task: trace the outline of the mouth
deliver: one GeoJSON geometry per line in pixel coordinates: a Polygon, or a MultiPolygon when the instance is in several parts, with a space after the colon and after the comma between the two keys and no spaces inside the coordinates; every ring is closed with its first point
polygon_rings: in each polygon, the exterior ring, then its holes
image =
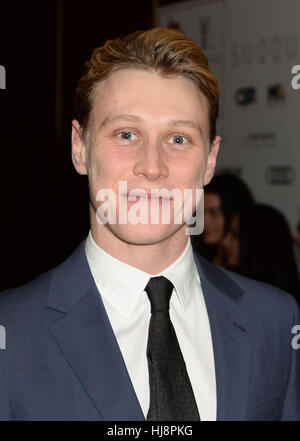
{"type": "Polygon", "coordinates": [[[145,190],[141,191],[137,190],[133,190],[121,195],[121,196],[126,197],[129,202],[147,202],[147,203],[152,201],[155,202],[157,201],[161,203],[164,202],[169,201],[173,199],[173,196],[171,196],[160,194],[161,189],[154,189],[150,190],[145,190]]]}

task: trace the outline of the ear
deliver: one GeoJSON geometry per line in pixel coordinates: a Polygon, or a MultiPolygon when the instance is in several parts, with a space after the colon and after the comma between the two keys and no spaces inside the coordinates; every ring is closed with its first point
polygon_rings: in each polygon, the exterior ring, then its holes
{"type": "Polygon", "coordinates": [[[85,143],[82,138],[82,130],[80,125],[77,120],[73,120],[72,123],[72,161],[75,168],[78,173],[82,175],[87,175],[86,158],[86,147],[85,143]]]}
{"type": "Polygon", "coordinates": [[[204,176],[204,181],[203,186],[207,185],[211,180],[214,174],[215,169],[216,165],[216,161],[220,145],[221,140],[221,136],[216,136],[211,146],[207,161],[207,164],[204,176]]]}

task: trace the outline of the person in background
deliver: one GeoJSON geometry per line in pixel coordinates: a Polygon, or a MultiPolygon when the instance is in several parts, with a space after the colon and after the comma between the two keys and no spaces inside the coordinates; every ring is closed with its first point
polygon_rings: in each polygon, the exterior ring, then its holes
{"type": "Polygon", "coordinates": [[[223,238],[228,230],[232,217],[236,214],[241,212],[253,203],[253,197],[251,192],[246,183],[238,176],[228,172],[222,172],[215,176],[209,184],[204,187],[204,230],[202,234],[192,236],[192,244],[198,250],[201,255],[211,262],[220,266],[226,267],[226,262],[224,256],[224,249],[222,245],[223,238]]]}
{"type": "Polygon", "coordinates": [[[293,246],[293,240],[291,232],[287,222],[282,213],[276,209],[268,205],[256,203],[246,211],[232,217],[228,231],[223,240],[223,245],[225,253],[226,267],[247,277],[276,286],[294,296],[296,300],[300,303],[300,281],[293,246]]]}

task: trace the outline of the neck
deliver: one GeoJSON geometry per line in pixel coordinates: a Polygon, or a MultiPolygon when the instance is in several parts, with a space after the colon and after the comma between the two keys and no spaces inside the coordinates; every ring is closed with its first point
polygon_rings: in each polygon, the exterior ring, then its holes
{"type": "Polygon", "coordinates": [[[158,274],[173,263],[183,252],[187,244],[188,237],[185,233],[185,227],[181,228],[175,233],[169,237],[156,243],[146,244],[139,244],[129,243],[121,239],[117,236],[105,225],[95,224],[91,222],[91,231],[93,239],[98,246],[113,257],[125,263],[150,274],[158,274]]]}

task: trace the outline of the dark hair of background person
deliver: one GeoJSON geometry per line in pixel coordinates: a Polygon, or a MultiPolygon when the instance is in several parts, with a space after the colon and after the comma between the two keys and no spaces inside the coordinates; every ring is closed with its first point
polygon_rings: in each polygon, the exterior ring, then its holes
{"type": "MultiPolygon", "coordinates": [[[[221,203],[221,209],[225,219],[225,223],[224,234],[226,234],[230,224],[231,219],[234,214],[237,214],[246,209],[253,204],[254,199],[250,189],[244,181],[240,177],[229,172],[221,172],[216,174],[209,184],[204,187],[204,193],[213,193],[219,196],[221,203]]],[[[208,260],[213,262],[216,256],[220,252],[221,243],[213,245],[206,244],[203,238],[203,234],[191,236],[192,244],[200,254],[208,260]]]]}
{"type": "Polygon", "coordinates": [[[239,227],[240,247],[240,261],[239,266],[236,271],[245,276],[276,286],[293,295],[300,304],[300,281],[293,246],[293,238],[288,224],[283,214],[275,208],[265,204],[254,204],[251,208],[241,214],[239,227]]]}
{"type": "Polygon", "coordinates": [[[225,228],[227,229],[232,215],[239,213],[248,207],[251,206],[254,201],[252,193],[248,186],[243,179],[229,172],[223,172],[217,174],[208,185],[204,187],[205,192],[212,192],[218,194],[221,200],[221,206],[225,216],[225,228]]]}

